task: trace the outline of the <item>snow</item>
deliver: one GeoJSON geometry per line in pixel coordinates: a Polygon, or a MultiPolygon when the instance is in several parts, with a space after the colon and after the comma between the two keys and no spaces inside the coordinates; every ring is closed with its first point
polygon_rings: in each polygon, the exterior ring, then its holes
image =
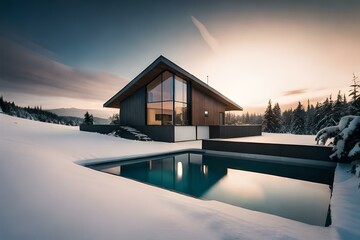
{"type": "Polygon", "coordinates": [[[334,153],[329,157],[334,160],[335,158],[340,159],[345,156],[350,157],[356,157],[357,154],[360,154],[360,142],[355,142],[360,140],[358,134],[360,126],[360,116],[353,116],[349,115],[349,116],[342,117],[338,125],[339,126],[326,127],[320,130],[317,134],[315,140],[319,142],[324,145],[328,140],[335,138],[334,153]],[[351,150],[346,150],[347,147],[351,147],[351,150]],[[353,144],[349,146],[346,145],[353,144]]]}
{"type": "Polygon", "coordinates": [[[360,192],[357,188],[360,179],[347,172],[347,165],[339,165],[336,170],[333,197],[331,201],[333,220],[333,225],[327,228],[305,224],[276,216],[244,209],[214,201],[204,201],[111,175],[95,171],[79,165],[75,162],[100,159],[176,150],[187,148],[200,148],[201,142],[166,143],[133,141],[95,133],[81,132],[75,127],[51,124],[22,119],[0,114],[0,190],[1,194],[0,207],[0,239],[215,239],[359,239],[359,212],[360,192]]]}
{"type": "Polygon", "coordinates": [[[334,186],[333,193],[331,201],[332,221],[332,227],[335,228],[341,239],[360,239],[360,210],[359,212],[360,204],[360,189],[358,189],[360,179],[353,174],[349,173],[350,169],[350,164],[338,164],[335,174],[334,186]]]}
{"type": "Polygon", "coordinates": [[[316,145],[315,139],[315,135],[299,135],[291,134],[271,133],[267,133],[263,132],[261,136],[241,137],[242,138],[221,139],[217,139],[215,140],[233,141],[246,142],[267,143],[285,144],[302,145],[316,145]]]}
{"type": "Polygon", "coordinates": [[[355,144],[355,145],[350,151],[348,155],[350,157],[352,157],[359,153],[360,153],[360,144],[359,142],[355,144]]]}
{"type": "Polygon", "coordinates": [[[317,134],[315,138],[315,140],[318,144],[319,141],[322,145],[325,145],[328,140],[328,139],[333,138],[339,133],[339,127],[337,126],[329,126],[331,127],[326,127],[320,130],[317,134]]]}

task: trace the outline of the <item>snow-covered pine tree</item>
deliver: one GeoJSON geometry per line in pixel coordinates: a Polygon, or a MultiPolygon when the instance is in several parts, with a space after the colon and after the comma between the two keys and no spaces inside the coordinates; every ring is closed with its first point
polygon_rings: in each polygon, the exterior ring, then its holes
{"type": "Polygon", "coordinates": [[[299,102],[297,107],[293,112],[293,116],[291,124],[291,133],[298,134],[305,134],[305,112],[301,102],[299,102]]]}
{"type": "Polygon", "coordinates": [[[328,139],[334,138],[334,153],[329,157],[335,160],[342,162],[347,162],[358,159],[360,158],[360,116],[349,115],[342,117],[338,125],[324,128],[318,132],[315,140],[319,143],[319,142],[324,145],[328,139]]]}
{"type": "Polygon", "coordinates": [[[331,117],[332,107],[332,100],[329,101],[329,98],[325,98],[327,99],[321,104],[317,104],[316,108],[315,109],[315,117],[316,129],[317,131],[325,127],[332,126],[336,125],[337,124],[331,117]]]}
{"type": "Polygon", "coordinates": [[[273,108],[274,120],[273,125],[274,131],[275,133],[279,133],[283,131],[282,126],[281,110],[279,105],[280,104],[276,103],[273,108]]]}
{"type": "Polygon", "coordinates": [[[268,105],[266,109],[264,114],[263,127],[263,131],[266,132],[270,132],[270,133],[274,132],[274,114],[272,109],[271,98],[268,103],[268,105]]]}
{"type": "Polygon", "coordinates": [[[357,81],[358,77],[354,74],[353,75],[353,81],[352,85],[349,86],[351,87],[349,95],[350,99],[351,97],[351,101],[349,104],[349,110],[350,114],[355,115],[360,115],[360,85],[358,79],[357,81]]]}

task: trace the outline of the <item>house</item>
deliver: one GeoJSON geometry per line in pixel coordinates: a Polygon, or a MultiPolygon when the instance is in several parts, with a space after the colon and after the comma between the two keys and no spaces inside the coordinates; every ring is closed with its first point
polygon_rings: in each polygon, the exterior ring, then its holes
{"type": "MultiPolygon", "coordinates": [[[[239,110],[243,110],[241,106],[232,101],[179,66],[162,56],[160,56],[122,89],[107,101],[103,106],[111,108],[116,108],[120,109],[120,125],[133,127],[148,135],[154,140],[172,142],[202,139],[213,137],[222,137],[221,134],[225,120],[225,111],[239,110]]],[[[260,135],[258,133],[249,135],[260,135]]],[[[240,135],[245,135],[243,131],[240,135]]],[[[227,129],[232,132],[235,130],[227,129]]]]}

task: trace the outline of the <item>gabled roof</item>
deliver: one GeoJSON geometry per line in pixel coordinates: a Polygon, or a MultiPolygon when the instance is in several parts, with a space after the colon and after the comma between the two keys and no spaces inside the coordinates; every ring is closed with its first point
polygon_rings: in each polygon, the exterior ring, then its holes
{"type": "Polygon", "coordinates": [[[191,82],[192,86],[198,90],[212,97],[225,104],[227,111],[234,110],[243,110],[243,108],[223,95],[213,88],[203,82],[188,72],[166,58],[160,55],[158,58],[130,82],[103,105],[105,107],[116,108],[120,108],[120,103],[125,99],[150,82],[161,73],[166,70],[171,72],[186,80],[191,82]]]}

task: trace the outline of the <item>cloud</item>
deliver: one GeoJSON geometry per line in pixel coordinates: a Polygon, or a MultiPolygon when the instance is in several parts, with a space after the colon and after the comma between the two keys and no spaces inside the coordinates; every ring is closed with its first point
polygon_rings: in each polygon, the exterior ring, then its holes
{"type": "Polygon", "coordinates": [[[127,82],[127,80],[107,73],[90,71],[79,69],[63,64],[32,50],[23,47],[13,42],[0,38],[0,87],[2,91],[9,91],[17,93],[23,93],[42,96],[63,97],[82,99],[107,100],[117,91],[123,87],[127,82]]]}
{"type": "Polygon", "coordinates": [[[191,16],[193,24],[194,24],[199,31],[202,37],[209,46],[214,52],[217,52],[218,48],[218,42],[209,32],[205,25],[193,16],[191,16]]]}
{"type": "Polygon", "coordinates": [[[285,96],[289,96],[296,95],[300,94],[305,93],[309,90],[307,89],[293,89],[295,90],[284,91],[282,95],[285,96]]]}

